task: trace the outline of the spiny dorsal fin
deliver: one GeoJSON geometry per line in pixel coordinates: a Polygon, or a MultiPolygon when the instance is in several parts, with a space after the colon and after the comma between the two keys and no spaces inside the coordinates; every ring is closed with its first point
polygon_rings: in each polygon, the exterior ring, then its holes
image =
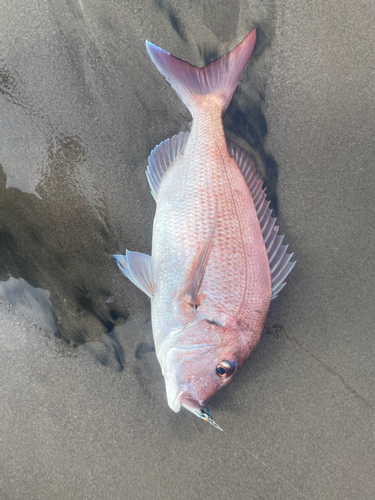
{"type": "Polygon", "coordinates": [[[163,176],[178,154],[184,150],[189,136],[189,132],[182,132],[162,142],[152,151],[148,160],[149,162],[146,172],[146,175],[150,186],[151,192],[155,200],[156,199],[161,180],[163,176]]]}
{"type": "Polygon", "coordinates": [[[126,250],[126,255],[113,255],[120,269],[126,277],[151,298],[153,298],[154,294],[155,270],[155,261],[153,257],[146,254],[126,250]]]}
{"type": "Polygon", "coordinates": [[[293,254],[286,254],[287,245],[282,245],[283,236],[278,235],[279,227],[275,226],[276,218],[271,217],[272,211],[269,207],[270,202],[266,200],[265,188],[262,190],[263,181],[257,170],[255,161],[249,153],[236,144],[227,139],[229,153],[234,158],[242,173],[247,183],[254,202],[258,218],[265,243],[270,265],[271,276],[272,296],[273,300],[285,285],[285,279],[295,265],[295,262],[289,262],[293,254]]]}

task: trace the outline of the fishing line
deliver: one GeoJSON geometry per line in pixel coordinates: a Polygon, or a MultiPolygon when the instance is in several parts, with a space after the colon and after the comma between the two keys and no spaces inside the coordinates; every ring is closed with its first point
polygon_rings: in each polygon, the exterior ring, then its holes
{"type": "Polygon", "coordinates": [[[276,477],[281,479],[282,481],[301,495],[308,500],[309,500],[309,498],[299,490],[290,482],[286,480],[283,476],[279,474],[275,471],[268,465],[264,462],[256,455],[254,454],[240,442],[238,444],[235,439],[235,438],[226,432],[227,433],[225,433],[234,444],[234,445],[239,447],[245,451],[252,457],[254,458],[265,467],[273,473],[276,477]]]}

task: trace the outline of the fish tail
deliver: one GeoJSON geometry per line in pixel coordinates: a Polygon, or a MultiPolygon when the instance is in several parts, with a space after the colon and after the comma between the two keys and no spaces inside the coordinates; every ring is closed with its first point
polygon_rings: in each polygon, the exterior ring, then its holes
{"type": "Polygon", "coordinates": [[[149,55],[161,73],[176,91],[193,116],[196,106],[202,104],[202,100],[198,96],[214,96],[220,99],[222,108],[224,113],[229,105],[236,88],[242,72],[248,61],[252,53],[256,40],[256,31],[254,28],[245,39],[230,52],[215,61],[212,62],[203,68],[198,68],[171,55],[159,47],[147,41],[146,44],[149,55]]]}

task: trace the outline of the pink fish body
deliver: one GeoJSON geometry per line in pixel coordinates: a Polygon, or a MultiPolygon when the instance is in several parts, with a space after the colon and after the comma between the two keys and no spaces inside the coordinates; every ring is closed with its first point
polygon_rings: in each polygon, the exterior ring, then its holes
{"type": "Polygon", "coordinates": [[[254,30],[228,54],[201,69],[175,58],[158,47],[147,42],[149,54],[159,70],[173,86],[192,114],[193,122],[190,133],[182,133],[160,144],[150,155],[147,176],[157,205],[153,229],[152,256],[127,251],[126,256],[115,256],[123,273],[151,297],[152,324],[156,353],[165,379],[168,404],[176,413],[183,406],[213,423],[204,405],[211,396],[230,381],[255,348],[263,330],[270,302],[284,284],[285,278],[293,266],[275,226],[254,161],[248,153],[226,140],[222,119],[255,44],[256,34],[254,30]]]}

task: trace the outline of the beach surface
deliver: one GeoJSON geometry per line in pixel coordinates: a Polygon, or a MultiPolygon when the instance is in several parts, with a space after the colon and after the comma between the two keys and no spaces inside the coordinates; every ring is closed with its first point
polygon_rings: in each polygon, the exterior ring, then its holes
{"type": "Polygon", "coordinates": [[[0,18],[0,326],[0,496],[2,500],[131,499],[303,499],[336,500],[373,498],[375,489],[375,272],[373,253],[375,245],[373,192],[375,181],[375,4],[367,1],[300,2],[296,0],[179,2],[163,0],[120,1],[82,0],[16,0],[3,6],[0,18]],[[167,405],[164,382],[153,346],[149,299],[120,273],[111,255],[131,250],[150,253],[155,206],[145,174],[149,153],[158,143],[192,126],[189,112],[152,63],[145,46],[146,39],[199,67],[231,50],[256,26],[258,42],[223,122],[227,136],[254,155],[286,241],[298,261],[278,298],[272,301],[264,333],[253,355],[230,384],[211,399],[209,408],[223,433],[184,410],[175,415],[167,405]]]}

